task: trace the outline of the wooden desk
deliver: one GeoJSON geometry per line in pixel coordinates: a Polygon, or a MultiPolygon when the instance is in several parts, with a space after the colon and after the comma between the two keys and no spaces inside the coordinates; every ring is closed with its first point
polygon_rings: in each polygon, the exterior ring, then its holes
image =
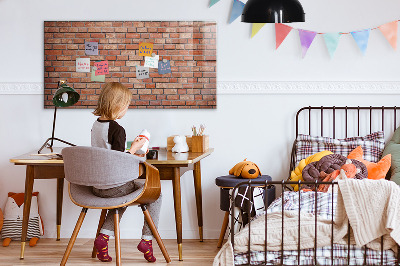
{"type": "MultiPolygon", "coordinates": [[[[189,170],[193,170],[194,185],[197,211],[200,241],[203,241],[203,227],[202,204],[201,179],[201,174],[200,161],[212,153],[214,149],[210,149],[203,153],[190,153],[175,154],[171,152],[167,152],[166,149],[160,149],[157,160],[147,160],[147,162],[158,168],[161,180],[171,180],[173,184],[174,204],[179,260],[182,260],[182,221],[181,198],[180,178],[182,174],[189,170]]],[[[36,155],[37,151],[33,151],[11,159],[10,162],[16,165],[26,165],[25,193],[22,230],[21,243],[21,253],[20,258],[24,259],[24,252],[25,248],[28,223],[34,179],[44,179],[57,178],[57,240],[60,240],[60,235],[62,208],[64,179],[63,160],[54,156],[46,156],[36,155]]],[[[54,151],[60,153],[61,148],[54,148],[54,151]]],[[[43,154],[51,151],[42,150],[43,154]]]]}
{"type": "MultiPolygon", "coordinates": [[[[63,160],[54,156],[49,156],[37,155],[37,150],[11,159],[10,162],[16,165],[26,165],[25,193],[24,198],[23,220],[22,224],[21,247],[20,259],[24,259],[24,254],[25,248],[31,202],[34,179],[57,179],[57,210],[56,214],[57,218],[57,241],[60,241],[60,234],[62,211],[63,192],[64,182],[64,173],[63,160]]],[[[42,153],[50,153],[50,150],[43,149],[42,153]]],[[[56,153],[62,150],[54,148],[56,153]]]]}
{"type": "Polygon", "coordinates": [[[195,153],[191,152],[187,153],[177,153],[167,152],[166,149],[160,149],[157,160],[147,160],[147,162],[158,168],[161,180],[172,180],[173,186],[174,205],[177,237],[179,260],[182,260],[182,221],[181,198],[181,194],[180,177],[188,170],[193,170],[194,185],[197,213],[199,232],[199,236],[201,243],[203,240],[203,227],[202,204],[201,177],[201,173],[200,160],[210,155],[215,149],[209,149],[208,151],[201,153],[195,153]]]}

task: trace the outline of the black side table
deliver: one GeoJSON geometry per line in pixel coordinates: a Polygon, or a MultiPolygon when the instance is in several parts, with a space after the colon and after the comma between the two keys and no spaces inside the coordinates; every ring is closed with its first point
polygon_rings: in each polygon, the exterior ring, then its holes
{"type": "MultiPolygon", "coordinates": [[[[247,179],[230,175],[225,176],[216,177],[215,181],[216,185],[220,187],[220,209],[225,212],[225,214],[217,247],[220,248],[224,239],[229,220],[230,210],[230,200],[229,193],[230,195],[230,190],[234,188],[237,184],[251,180],[254,181],[261,181],[265,182],[266,180],[273,181],[271,177],[267,175],[262,175],[254,179],[247,179]]],[[[268,189],[268,197],[266,207],[275,200],[275,186],[271,185],[268,189]]]]}

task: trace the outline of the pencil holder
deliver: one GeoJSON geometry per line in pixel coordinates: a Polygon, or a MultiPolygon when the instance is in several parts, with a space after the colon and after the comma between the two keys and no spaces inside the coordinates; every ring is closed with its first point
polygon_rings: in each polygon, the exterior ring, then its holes
{"type": "Polygon", "coordinates": [[[208,150],[209,148],[209,136],[207,135],[203,135],[201,136],[192,136],[191,151],[194,152],[204,152],[208,150]]]}

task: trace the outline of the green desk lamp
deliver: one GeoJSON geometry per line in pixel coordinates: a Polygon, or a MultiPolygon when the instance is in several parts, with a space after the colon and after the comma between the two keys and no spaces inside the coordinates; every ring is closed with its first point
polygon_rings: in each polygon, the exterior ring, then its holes
{"type": "Polygon", "coordinates": [[[54,137],[56,117],[57,107],[68,107],[73,105],[79,101],[80,95],[72,88],[68,86],[64,80],[60,80],[58,83],[58,88],[53,97],[53,103],[55,107],[54,110],[53,126],[52,130],[52,134],[51,138],[48,138],[39,150],[38,153],[39,155],[43,148],[48,147],[53,153],[53,141],[56,140],[69,145],[71,146],[75,146],[75,145],[66,141],[54,137]],[[50,145],[49,141],[51,141],[50,145]]]}

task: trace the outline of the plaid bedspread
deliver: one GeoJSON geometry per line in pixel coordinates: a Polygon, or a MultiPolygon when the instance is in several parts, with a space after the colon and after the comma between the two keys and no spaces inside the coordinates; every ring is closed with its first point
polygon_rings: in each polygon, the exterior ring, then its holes
{"type": "MultiPolygon", "coordinates": [[[[316,265],[396,265],[396,258],[393,250],[384,250],[382,258],[380,251],[373,250],[363,247],[358,247],[354,245],[350,245],[350,255],[349,257],[348,245],[333,244],[333,249],[329,246],[316,249],[316,265]],[[332,250],[333,252],[333,262],[332,259],[332,250]]],[[[315,192],[294,192],[290,191],[284,193],[283,197],[277,198],[269,207],[266,214],[275,212],[282,211],[282,202],[284,210],[297,210],[300,208],[300,212],[306,212],[315,214],[327,219],[332,219],[332,208],[335,215],[336,201],[336,194],[317,192],[317,198],[315,192]]],[[[298,259],[300,259],[300,265],[314,265],[315,254],[313,249],[305,249],[300,251],[300,257],[297,250],[283,251],[283,259],[281,259],[282,255],[280,251],[254,252],[250,252],[250,265],[279,265],[283,262],[283,265],[298,265],[298,259]],[[267,258],[266,264],[265,263],[265,254],[267,258]]],[[[235,265],[249,265],[248,260],[248,253],[243,253],[239,254],[235,254],[235,265]]],[[[253,217],[256,219],[261,215],[265,215],[265,213],[253,217]]]]}

